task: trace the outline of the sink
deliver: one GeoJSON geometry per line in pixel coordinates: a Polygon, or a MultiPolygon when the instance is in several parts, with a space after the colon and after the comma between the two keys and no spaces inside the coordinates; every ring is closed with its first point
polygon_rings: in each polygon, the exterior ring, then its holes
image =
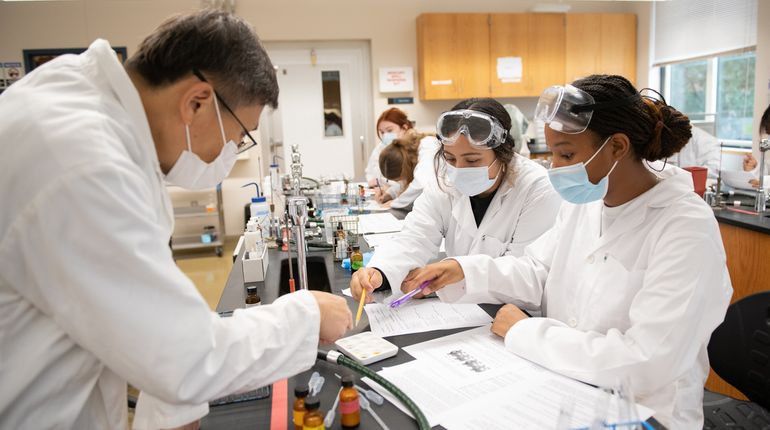
{"type": "MultiPolygon", "coordinates": [[[[311,256],[307,258],[307,276],[309,289],[326,292],[331,292],[331,287],[324,257],[318,256],[311,256]]],[[[289,267],[287,259],[283,259],[281,263],[279,287],[279,296],[290,293],[288,278],[289,278],[289,267]]],[[[295,281],[295,286],[298,290],[300,286],[298,271],[298,267],[296,258],[292,258],[292,269],[295,281]]]]}

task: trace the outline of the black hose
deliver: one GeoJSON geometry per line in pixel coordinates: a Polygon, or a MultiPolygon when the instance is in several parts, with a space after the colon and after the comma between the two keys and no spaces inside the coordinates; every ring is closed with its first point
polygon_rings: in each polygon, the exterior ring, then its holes
{"type": "Polygon", "coordinates": [[[389,391],[409,409],[417,422],[418,426],[420,430],[428,430],[431,428],[427,419],[418,406],[402,391],[396,386],[372,370],[354,361],[342,354],[336,351],[328,351],[318,350],[317,357],[319,359],[347,367],[371,379],[389,391]]]}

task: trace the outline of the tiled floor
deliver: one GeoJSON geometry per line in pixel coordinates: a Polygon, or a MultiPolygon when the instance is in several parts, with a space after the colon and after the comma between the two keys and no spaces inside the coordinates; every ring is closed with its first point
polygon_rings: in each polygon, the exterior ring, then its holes
{"type": "Polygon", "coordinates": [[[212,309],[216,308],[233,264],[232,261],[232,254],[234,249],[237,244],[237,237],[235,238],[229,238],[225,240],[224,252],[222,257],[217,257],[213,252],[209,254],[199,254],[200,256],[193,257],[183,254],[177,258],[177,265],[195,284],[201,294],[212,309]]]}

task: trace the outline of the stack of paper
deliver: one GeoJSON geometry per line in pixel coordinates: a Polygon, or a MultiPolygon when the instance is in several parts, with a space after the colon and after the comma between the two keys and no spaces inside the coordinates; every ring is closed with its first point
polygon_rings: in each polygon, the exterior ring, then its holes
{"type": "Polygon", "coordinates": [[[372,212],[382,212],[390,210],[390,208],[389,207],[385,207],[379,204],[377,201],[373,200],[368,200],[363,204],[363,209],[372,212]]]}
{"type": "Polygon", "coordinates": [[[358,217],[359,223],[359,234],[384,233],[388,233],[401,231],[403,222],[397,219],[390,213],[380,213],[378,214],[373,214],[361,215],[358,217]]]}
{"type": "MultiPolygon", "coordinates": [[[[394,233],[367,234],[364,237],[364,238],[370,248],[375,248],[381,245],[390,241],[398,235],[398,232],[394,233]]],[[[443,237],[440,245],[439,252],[446,252],[445,245],[445,240],[443,237]]]]}
{"type": "MultiPolygon", "coordinates": [[[[490,325],[403,348],[417,360],[384,369],[379,373],[406,393],[420,408],[432,426],[440,424],[448,429],[482,430],[497,429],[574,428],[589,427],[599,412],[607,422],[614,423],[634,419],[619,411],[633,409],[634,405],[620,405],[616,397],[611,397],[601,390],[552,372],[513,354],[505,349],[502,339],[491,333],[490,325]]],[[[403,411],[407,410],[391,394],[369,379],[364,380],[403,411]]],[[[654,411],[636,404],[636,419],[647,420],[654,411]]]]}
{"type": "Polygon", "coordinates": [[[382,337],[439,330],[478,326],[488,324],[492,321],[492,317],[476,304],[453,304],[443,303],[438,299],[425,299],[419,300],[415,299],[397,308],[392,308],[386,304],[371,303],[364,307],[367,314],[372,332],[382,337]]]}
{"type": "Polygon", "coordinates": [[[388,242],[394,238],[398,233],[394,233],[369,234],[363,236],[365,241],[366,241],[370,248],[374,248],[388,242]]]}

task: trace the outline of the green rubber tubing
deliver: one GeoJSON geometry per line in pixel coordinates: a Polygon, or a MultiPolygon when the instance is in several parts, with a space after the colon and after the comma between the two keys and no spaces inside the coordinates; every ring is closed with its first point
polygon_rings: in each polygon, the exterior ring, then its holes
{"type": "Polygon", "coordinates": [[[371,379],[389,391],[411,411],[417,423],[420,430],[428,430],[431,428],[425,416],[417,405],[402,391],[396,386],[378,374],[366,367],[336,351],[325,351],[319,350],[317,356],[319,359],[347,367],[371,379]]]}

